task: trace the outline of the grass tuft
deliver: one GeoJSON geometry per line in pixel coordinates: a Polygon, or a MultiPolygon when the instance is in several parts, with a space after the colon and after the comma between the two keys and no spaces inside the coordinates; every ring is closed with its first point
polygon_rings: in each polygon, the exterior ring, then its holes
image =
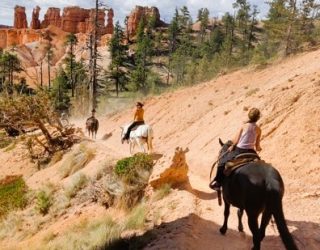
{"type": "Polygon", "coordinates": [[[6,178],[0,181],[0,218],[5,215],[9,212],[13,210],[20,209],[25,207],[27,203],[27,196],[26,198],[27,191],[27,187],[24,180],[23,180],[22,176],[7,176],[6,178]]]}
{"type": "Polygon", "coordinates": [[[158,189],[157,189],[153,195],[152,199],[153,201],[157,201],[162,199],[168,195],[170,194],[171,190],[171,186],[167,183],[163,185],[158,189]]]}
{"type": "Polygon", "coordinates": [[[79,173],[72,177],[71,184],[69,184],[65,189],[65,195],[70,199],[74,197],[75,197],[78,192],[79,191],[87,185],[88,181],[88,179],[86,175],[82,173],[79,173]]]}
{"type": "Polygon", "coordinates": [[[85,167],[95,156],[96,150],[92,148],[89,148],[86,144],[82,143],[83,144],[80,144],[78,148],[67,157],[62,164],[60,171],[63,178],[64,178],[71,175],[81,169],[85,167]]]}

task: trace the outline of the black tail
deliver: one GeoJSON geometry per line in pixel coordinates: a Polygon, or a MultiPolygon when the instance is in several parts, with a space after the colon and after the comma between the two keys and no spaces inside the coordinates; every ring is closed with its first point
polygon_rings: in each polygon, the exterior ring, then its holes
{"type": "Polygon", "coordinates": [[[291,235],[286,224],[282,206],[282,198],[279,193],[280,192],[273,191],[272,193],[273,199],[271,199],[272,205],[272,213],[276,223],[281,238],[287,250],[298,250],[298,248],[295,243],[292,236],[291,235]]]}

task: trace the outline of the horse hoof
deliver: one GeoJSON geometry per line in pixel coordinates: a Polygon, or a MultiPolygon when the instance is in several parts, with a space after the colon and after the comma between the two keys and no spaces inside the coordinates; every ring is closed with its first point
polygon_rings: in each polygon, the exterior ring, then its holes
{"type": "Polygon", "coordinates": [[[220,229],[220,233],[223,235],[225,235],[225,234],[227,230],[227,228],[221,227],[220,229]]]}

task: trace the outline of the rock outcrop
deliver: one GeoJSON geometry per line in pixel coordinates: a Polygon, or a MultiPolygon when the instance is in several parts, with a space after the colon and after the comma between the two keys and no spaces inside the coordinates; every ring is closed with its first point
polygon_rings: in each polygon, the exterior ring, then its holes
{"type": "Polygon", "coordinates": [[[106,33],[109,34],[113,34],[114,27],[113,22],[114,13],[112,7],[108,12],[107,16],[107,20],[106,33]]]}
{"type": "Polygon", "coordinates": [[[23,6],[16,5],[14,11],[14,28],[17,29],[26,29],[28,27],[26,15],[25,11],[25,7],[21,7],[23,6]]]}
{"type": "Polygon", "coordinates": [[[35,6],[37,7],[33,9],[32,15],[32,19],[30,27],[32,29],[39,29],[41,28],[41,24],[39,19],[39,15],[40,11],[41,10],[39,6],[35,6]]]}
{"type": "Polygon", "coordinates": [[[127,31],[127,35],[131,37],[135,35],[140,21],[142,18],[146,21],[148,18],[155,17],[155,23],[156,27],[164,26],[165,24],[164,22],[160,20],[160,14],[158,8],[154,7],[148,7],[136,6],[134,10],[131,12],[129,16],[127,16],[127,25],[126,29],[127,31]]]}
{"type": "Polygon", "coordinates": [[[53,25],[57,27],[61,27],[61,23],[60,8],[49,7],[47,11],[45,15],[44,14],[44,19],[41,23],[41,28],[47,28],[49,25],[53,25]]]}
{"type": "Polygon", "coordinates": [[[175,151],[174,155],[170,157],[165,157],[154,166],[154,169],[149,181],[149,184],[154,188],[160,188],[163,184],[168,184],[173,187],[179,186],[188,182],[188,170],[189,168],[186,161],[186,154],[189,150],[188,149],[184,150],[178,147],[175,151]]]}
{"type": "Polygon", "coordinates": [[[0,48],[4,48],[15,45],[20,45],[41,40],[41,32],[37,31],[38,30],[26,29],[2,29],[4,30],[0,30],[0,48]]]}

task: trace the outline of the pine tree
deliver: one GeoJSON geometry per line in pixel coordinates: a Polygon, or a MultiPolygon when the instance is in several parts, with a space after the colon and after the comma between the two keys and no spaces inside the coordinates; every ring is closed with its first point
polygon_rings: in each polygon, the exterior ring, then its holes
{"type": "Polygon", "coordinates": [[[72,92],[71,96],[74,97],[75,95],[75,90],[76,86],[74,76],[75,57],[74,51],[76,46],[78,42],[77,38],[74,33],[69,33],[66,38],[65,44],[69,47],[68,55],[65,59],[69,73],[70,73],[69,78],[70,83],[72,92]]]}
{"type": "Polygon", "coordinates": [[[147,81],[148,69],[147,67],[153,53],[153,44],[151,38],[151,29],[146,29],[145,31],[146,25],[145,20],[142,18],[140,21],[137,31],[137,35],[135,57],[135,68],[131,75],[131,81],[134,90],[140,90],[147,91],[147,81]]]}
{"type": "Polygon", "coordinates": [[[110,78],[114,80],[115,83],[117,98],[119,94],[120,85],[124,86],[126,84],[127,80],[126,74],[124,70],[125,64],[127,60],[127,55],[126,51],[128,47],[123,44],[124,39],[125,39],[123,30],[119,23],[118,21],[115,26],[113,36],[110,42],[109,50],[111,54],[111,57],[112,61],[109,67],[110,73],[110,78]]]}

